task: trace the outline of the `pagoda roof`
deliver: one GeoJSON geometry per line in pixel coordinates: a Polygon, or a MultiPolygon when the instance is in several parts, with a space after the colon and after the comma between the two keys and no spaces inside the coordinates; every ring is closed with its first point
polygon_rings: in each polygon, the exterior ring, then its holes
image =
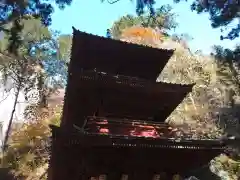
{"type": "MultiPolygon", "coordinates": [[[[94,72],[79,72],[78,77],[72,85],[72,89],[76,89],[76,94],[71,94],[72,98],[73,99],[69,102],[73,104],[77,103],[82,107],[83,114],[89,116],[90,111],[95,109],[100,105],[106,117],[131,118],[136,119],[149,120],[161,122],[165,120],[191,90],[192,90],[193,84],[186,85],[166,83],[163,82],[153,83],[146,81],[124,76],[116,76],[94,72]],[[84,102],[85,97],[90,97],[84,102]]],[[[74,114],[74,111],[71,112],[74,114]]]]}
{"type": "Polygon", "coordinates": [[[226,150],[227,146],[232,140],[210,139],[180,139],[175,137],[171,137],[155,138],[143,136],[133,136],[117,134],[111,134],[89,133],[84,131],[80,131],[77,129],[67,129],[59,127],[53,125],[49,125],[52,130],[52,138],[57,138],[63,142],[69,145],[83,144],[85,143],[91,146],[107,146],[111,147],[116,146],[133,147],[138,147],[161,148],[186,149],[199,150],[203,149],[222,150],[226,150]]]}
{"type": "Polygon", "coordinates": [[[97,69],[97,71],[106,72],[110,73],[136,77],[146,79],[151,81],[155,81],[165,66],[169,59],[173,54],[174,50],[159,49],[141,45],[134,44],[108,38],[106,38],[82,32],[73,28],[73,37],[72,48],[71,67],[75,66],[74,67],[78,69],[89,70],[97,69]]]}
{"type": "MultiPolygon", "coordinates": [[[[148,179],[158,172],[160,173],[164,168],[164,172],[184,175],[190,171],[197,169],[207,164],[212,159],[226,150],[227,141],[217,140],[189,140],[179,139],[139,137],[112,135],[105,134],[103,135],[88,133],[74,129],[67,129],[55,126],[51,126],[52,130],[52,150],[53,148],[52,158],[57,153],[59,158],[68,157],[71,153],[71,160],[75,162],[80,162],[80,160],[88,163],[84,163],[84,168],[87,168],[86,175],[92,175],[89,177],[99,174],[111,174],[113,167],[116,172],[125,173],[130,175],[134,172],[138,172],[141,175],[145,173],[146,169],[150,176],[147,178],[140,178],[143,179],[148,179]],[[114,167],[116,163],[118,166],[114,167]]],[[[55,160],[56,164],[60,162],[60,161],[55,160]]],[[[68,174],[72,174],[70,170],[68,174]]]]}

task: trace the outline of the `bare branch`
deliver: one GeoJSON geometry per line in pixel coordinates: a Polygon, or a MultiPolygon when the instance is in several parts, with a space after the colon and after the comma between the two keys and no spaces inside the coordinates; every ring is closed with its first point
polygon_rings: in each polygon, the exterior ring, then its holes
{"type": "MultiPolygon", "coordinates": [[[[10,93],[8,93],[8,95],[1,100],[0,103],[0,104],[9,97],[10,93]]],[[[11,89],[13,89],[12,87],[11,89]]],[[[11,91],[11,90],[10,89],[10,91],[11,91]]]]}
{"type": "Polygon", "coordinates": [[[117,0],[111,1],[112,0],[107,0],[109,4],[113,4],[119,2],[121,0],[117,0]]]}

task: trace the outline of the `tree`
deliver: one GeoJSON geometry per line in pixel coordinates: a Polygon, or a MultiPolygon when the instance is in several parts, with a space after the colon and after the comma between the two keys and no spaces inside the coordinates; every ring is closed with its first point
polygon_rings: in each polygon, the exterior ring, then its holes
{"type": "Polygon", "coordinates": [[[0,31],[4,31],[6,33],[10,35],[9,38],[9,50],[11,53],[15,53],[16,49],[18,49],[22,41],[21,40],[18,34],[23,30],[23,23],[22,25],[23,20],[28,20],[28,19],[33,17],[41,20],[42,24],[46,26],[50,25],[51,23],[51,14],[53,13],[54,9],[52,5],[52,3],[56,3],[62,10],[66,5],[71,5],[72,0],[53,0],[49,1],[31,0],[6,0],[2,2],[1,1],[0,10],[0,31]],[[9,30],[8,25],[12,23],[13,23],[13,27],[12,25],[10,29],[9,30]]]}
{"type": "MultiPolygon", "coordinates": [[[[0,19],[0,26],[4,31],[4,25],[11,23],[9,22],[13,22],[16,20],[21,20],[21,18],[26,19],[30,17],[40,18],[43,24],[47,26],[51,24],[51,14],[53,13],[54,9],[52,4],[54,3],[57,4],[60,9],[64,9],[66,5],[70,5],[72,2],[72,0],[52,0],[45,2],[44,0],[44,2],[37,0],[4,0],[6,1],[1,2],[0,11],[1,12],[0,19]]],[[[155,3],[154,0],[136,0],[136,12],[141,15],[144,11],[143,10],[145,6],[149,7],[152,12],[153,10],[153,4],[155,3]]],[[[113,1],[109,0],[107,1],[111,4],[116,3],[118,0],[113,1]]],[[[104,0],[100,1],[104,2],[104,0]]]]}
{"type": "MultiPolygon", "coordinates": [[[[230,39],[232,40],[238,37],[239,37],[240,29],[240,20],[239,22],[240,14],[240,4],[239,0],[221,0],[223,1],[215,0],[194,0],[192,4],[191,5],[191,10],[195,11],[200,14],[200,13],[207,12],[209,13],[213,28],[222,28],[221,31],[225,30],[230,29],[230,30],[227,35],[219,37],[222,39],[230,39]],[[236,20],[237,21],[238,21],[234,27],[230,26],[228,29],[228,25],[232,25],[230,24],[236,20]]],[[[136,0],[136,13],[137,11],[138,15],[141,15],[145,12],[143,11],[146,6],[149,7],[150,11],[150,15],[154,15],[155,11],[154,7],[155,1],[153,0],[136,0]]],[[[116,3],[121,0],[109,0],[107,1],[111,4],[116,3]]],[[[178,3],[183,0],[172,0],[176,3],[178,3]]]]}
{"type": "MultiPolygon", "coordinates": [[[[41,2],[38,0],[34,0],[22,1],[24,0],[17,1],[9,0],[5,0],[5,3],[2,3],[0,9],[1,14],[0,19],[0,29],[12,34],[11,36],[13,37],[13,31],[6,30],[5,25],[11,22],[15,22],[16,24],[23,19],[27,19],[29,16],[40,17],[44,25],[51,25],[51,15],[54,9],[50,3],[55,2],[60,8],[64,8],[67,5],[71,4],[72,0],[54,0],[47,2],[41,2]]],[[[196,0],[191,4],[191,9],[197,11],[198,13],[207,12],[210,14],[213,28],[223,27],[227,27],[232,22],[239,19],[239,14],[240,4],[238,0],[226,0],[222,1],[212,0],[196,0]]],[[[155,0],[136,0],[136,11],[138,15],[142,15],[145,13],[144,10],[145,7],[148,7],[150,12],[150,16],[154,17],[157,13],[154,8],[155,0]]],[[[240,23],[237,23],[236,27],[232,28],[230,32],[225,37],[221,35],[221,39],[229,38],[227,39],[233,39],[239,36],[240,28],[240,23]]],[[[14,27],[14,31],[18,32],[21,31],[21,26],[19,25],[14,27]]],[[[116,3],[121,0],[107,0],[107,2],[111,4],[116,3]]],[[[19,43],[15,36],[14,40],[16,44],[19,43]]],[[[182,0],[174,0],[174,2],[179,2],[182,0]]],[[[106,0],[100,0],[103,2],[106,0]]]]}
{"type": "Polygon", "coordinates": [[[155,47],[159,45],[159,42],[163,42],[164,39],[167,38],[166,36],[158,31],[151,28],[144,28],[140,26],[134,26],[129,28],[128,28],[122,31],[122,33],[120,37],[121,40],[124,41],[129,42],[133,42],[137,44],[144,44],[146,45],[155,47]]]}
{"type": "Polygon", "coordinates": [[[0,10],[1,14],[0,17],[0,27],[4,29],[3,26],[10,23],[15,21],[16,20],[20,20],[21,18],[26,19],[30,17],[41,18],[43,25],[47,25],[51,24],[51,14],[52,14],[54,10],[52,4],[52,3],[56,3],[57,4],[59,8],[63,9],[66,5],[70,5],[72,1],[73,0],[53,0],[45,2],[44,0],[44,2],[37,0],[26,0],[28,1],[22,0],[6,0],[1,2],[0,10]]]}
{"type": "Polygon", "coordinates": [[[214,46],[214,52],[211,54],[213,55],[218,59],[218,63],[224,67],[228,67],[230,70],[232,74],[235,78],[234,79],[235,84],[238,84],[240,89],[240,45],[237,45],[234,50],[226,49],[220,46],[214,46]]]}
{"type": "MultiPolygon", "coordinates": [[[[9,46],[10,46],[9,50],[10,50],[12,54],[16,49],[18,49],[21,43],[21,41],[18,35],[17,34],[22,31],[23,27],[22,23],[21,25],[22,20],[26,20],[30,17],[31,18],[33,17],[42,19],[41,20],[43,25],[48,26],[51,24],[51,14],[53,13],[54,9],[52,5],[53,3],[57,4],[60,9],[64,9],[65,5],[70,5],[72,2],[72,0],[52,0],[48,1],[32,0],[6,0],[0,3],[0,31],[4,31],[6,33],[10,34],[9,40],[11,39],[9,46]],[[10,30],[5,26],[10,23],[14,23],[14,27],[13,25],[10,30]]],[[[136,11],[139,15],[144,13],[143,9],[144,9],[145,6],[148,6],[152,15],[154,14],[153,4],[156,2],[153,0],[136,0],[136,11]]],[[[108,0],[108,2],[112,4],[113,3],[117,2],[119,0],[112,1],[108,0]]],[[[102,2],[105,0],[101,0],[102,2]]]]}
{"type": "MultiPolygon", "coordinates": [[[[53,37],[52,33],[45,27],[41,24],[40,20],[32,18],[19,23],[25,24],[23,29],[19,35],[22,42],[18,49],[15,49],[14,54],[11,54],[6,44],[2,44],[8,42],[6,41],[1,42],[2,53],[1,59],[2,57],[1,71],[5,77],[11,80],[16,91],[15,100],[12,113],[10,119],[9,124],[4,142],[4,151],[5,151],[12,125],[13,121],[13,117],[15,110],[18,98],[20,91],[24,91],[26,95],[26,99],[28,98],[27,94],[33,90],[39,91],[37,95],[40,100],[38,106],[41,108],[47,106],[47,97],[55,90],[55,86],[51,87],[45,84],[45,80],[52,75],[47,73],[44,69],[44,65],[49,64],[49,60],[58,60],[57,57],[64,56],[60,53],[64,50],[59,51],[58,46],[57,48],[59,40],[53,37]],[[37,82],[37,86],[35,85],[37,82]]],[[[55,74],[51,74],[54,76],[57,74],[57,70],[55,66],[55,74]]],[[[8,39],[8,34],[5,34],[5,38],[8,39]]],[[[11,23],[8,28],[11,29],[11,23]]],[[[57,84],[52,83],[53,86],[57,84]]],[[[62,66],[66,66],[63,63],[62,66]]]]}
{"type": "Polygon", "coordinates": [[[66,74],[67,70],[66,68],[66,64],[69,54],[68,55],[70,49],[71,43],[71,36],[59,36],[59,33],[51,32],[48,28],[41,24],[40,19],[30,18],[27,20],[23,20],[23,31],[19,34],[22,40],[22,49],[26,54],[32,58],[32,59],[38,66],[41,70],[37,73],[38,83],[38,89],[40,97],[40,107],[47,107],[47,97],[52,93],[59,87],[64,87],[66,80],[66,74]],[[59,75],[61,78],[59,81],[54,78],[59,75]]]}
{"type": "Polygon", "coordinates": [[[226,95],[225,96],[225,101],[224,103],[225,107],[222,112],[222,118],[227,124],[229,130],[234,129],[239,131],[240,113],[239,109],[240,103],[238,99],[239,99],[240,95],[240,71],[239,50],[239,46],[236,47],[235,50],[225,49],[220,46],[214,46],[214,51],[212,55],[217,59],[218,69],[217,73],[220,78],[222,84],[225,88],[226,95]],[[231,117],[232,118],[228,118],[226,117],[231,117]],[[228,116],[225,115],[227,114],[228,116]]]}
{"type": "Polygon", "coordinates": [[[8,150],[5,155],[5,165],[11,168],[13,174],[18,177],[28,180],[33,180],[46,179],[46,173],[48,166],[49,159],[50,153],[49,151],[51,131],[50,132],[49,124],[53,124],[57,126],[60,126],[60,121],[62,106],[58,106],[52,111],[48,117],[42,118],[37,121],[27,122],[23,124],[18,125],[14,124],[9,140],[9,146],[8,150]]]}
{"type": "Polygon", "coordinates": [[[191,39],[192,40],[194,39],[188,34],[184,33],[179,35],[177,34],[173,34],[172,36],[172,40],[177,42],[181,44],[186,48],[188,48],[188,43],[191,39]]]}
{"type": "MultiPolygon", "coordinates": [[[[142,15],[144,12],[144,8],[147,7],[148,7],[149,10],[151,15],[153,15],[155,13],[153,5],[155,4],[155,0],[136,0],[136,12],[138,15],[142,15]]],[[[121,0],[108,0],[107,1],[109,4],[113,4],[118,2],[121,0]]],[[[106,0],[101,0],[101,2],[105,2],[106,0]]],[[[134,1],[132,0],[131,0],[129,1],[134,1]]]]}
{"type": "MultiPolygon", "coordinates": [[[[62,34],[57,34],[54,39],[54,43],[53,43],[51,48],[53,51],[52,56],[45,60],[45,68],[49,78],[58,76],[59,78],[60,76],[60,80],[58,80],[58,84],[62,87],[66,85],[67,76],[67,72],[68,64],[70,60],[71,50],[72,39],[72,35],[62,34]]],[[[56,83],[56,78],[55,81],[56,83]]]]}
{"type": "Polygon", "coordinates": [[[170,30],[176,28],[178,24],[177,23],[175,20],[176,15],[172,12],[172,7],[168,5],[164,5],[157,9],[156,10],[154,15],[150,15],[146,13],[139,15],[141,16],[137,16],[127,15],[122,17],[117,21],[114,24],[111,29],[111,34],[112,32],[113,37],[118,39],[124,29],[129,28],[133,26],[140,26],[144,27],[157,28],[163,30],[170,30]]]}
{"type": "Polygon", "coordinates": [[[231,159],[227,156],[223,154],[218,157],[214,159],[215,160],[211,162],[211,169],[216,173],[223,179],[225,179],[238,180],[240,175],[240,165],[239,161],[231,159]]]}
{"type": "MultiPolygon", "coordinates": [[[[46,59],[48,56],[48,51],[49,51],[45,46],[50,43],[52,39],[52,35],[48,29],[42,25],[40,20],[38,19],[30,18],[27,20],[22,20],[22,22],[18,22],[22,25],[22,31],[17,33],[18,38],[22,39],[21,40],[21,44],[15,46],[16,45],[9,43],[14,46],[13,47],[10,46],[11,49],[5,45],[6,49],[4,50],[3,48],[3,51],[13,54],[18,57],[24,57],[22,56],[28,57],[31,59],[32,63],[36,65],[36,67],[40,68],[38,72],[36,73],[36,77],[38,80],[38,88],[39,94],[41,97],[42,103],[45,104],[44,101],[44,87],[43,89],[44,74],[42,70],[43,68],[43,59],[46,59]]],[[[11,30],[14,25],[14,24],[10,23],[7,27],[11,30]]],[[[8,39],[9,34],[5,34],[5,38],[8,39]]],[[[28,88],[24,90],[28,91],[28,88]]],[[[8,41],[5,42],[8,43],[8,41]]],[[[28,85],[30,85],[29,82],[28,85]]]]}
{"type": "MultiPolygon", "coordinates": [[[[229,29],[226,27],[236,20],[238,21],[235,26],[236,27],[228,27],[231,29],[226,36],[221,36],[221,39],[230,39],[232,40],[239,37],[240,31],[240,20],[239,22],[240,14],[240,4],[239,0],[224,0],[220,1],[216,0],[196,0],[191,4],[191,9],[197,12],[198,13],[208,12],[210,16],[210,19],[212,23],[212,27],[215,28],[222,28],[222,32],[225,29],[229,29]]],[[[177,0],[178,2],[181,0],[177,0]]]]}
{"type": "Polygon", "coordinates": [[[16,107],[19,94],[22,89],[26,89],[29,88],[29,84],[31,84],[31,86],[35,79],[33,75],[35,72],[34,66],[29,58],[24,56],[22,57],[13,56],[9,55],[5,55],[5,58],[9,58],[10,59],[8,63],[3,66],[2,69],[4,72],[6,77],[10,78],[14,86],[15,94],[15,98],[14,103],[7,130],[3,145],[3,152],[5,152],[7,145],[10,132],[13,121],[13,117],[15,112],[16,107]]]}
{"type": "MultiPolygon", "coordinates": [[[[23,31],[18,33],[19,38],[21,38],[21,42],[20,51],[16,51],[14,54],[23,54],[29,56],[33,61],[33,63],[37,64],[41,71],[38,72],[38,87],[39,93],[41,97],[43,107],[47,105],[46,98],[49,94],[47,91],[51,92],[58,86],[64,86],[66,82],[67,64],[70,55],[71,39],[70,35],[59,35],[59,33],[49,31],[49,29],[43,25],[41,23],[40,19],[36,19],[32,17],[27,20],[20,22],[23,26],[23,31]],[[57,76],[61,76],[60,80],[53,79],[57,76]],[[52,86],[51,91],[50,90],[49,84],[52,86]],[[45,82],[49,82],[46,84],[45,82]]],[[[0,46],[1,50],[11,52],[8,48],[8,34],[4,34],[5,37],[3,41],[1,41],[0,46]]],[[[9,29],[11,29],[11,22],[8,26],[9,29]]],[[[1,59],[4,60],[4,58],[1,59]]]]}

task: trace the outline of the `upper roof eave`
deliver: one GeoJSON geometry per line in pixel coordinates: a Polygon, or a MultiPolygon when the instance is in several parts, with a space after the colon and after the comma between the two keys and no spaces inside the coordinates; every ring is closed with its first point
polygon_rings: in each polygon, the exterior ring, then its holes
{"type": "Polygon", "coordinates": [[[74,61],[74,66],[80,67],[85,70],[89,70],[98,69],[96,70],[110,73],[137,77],[153,81],[156,81],[157,78],[174,52],[175,50],[160,49],[147,46],[130,43],[112,39],[90,34],[76,30],[73,26],[73,35],[72,56],[71,61],[74,61]]]}

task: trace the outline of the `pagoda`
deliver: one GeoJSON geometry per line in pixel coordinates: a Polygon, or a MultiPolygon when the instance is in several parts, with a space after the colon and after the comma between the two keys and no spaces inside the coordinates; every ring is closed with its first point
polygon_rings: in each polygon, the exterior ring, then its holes
{"type": "Polygon", "coordinates": [[[177,138],[177,131],[164,121],[193,89],[193,84],[183,85],[155,81],[174,52],[174,50],[159,49],[128,43],[84,33],[73,28],[73,37],[71,59],[69,66],[68,83],[66,89],[62,119],[60,127],[52,126],[52,137],[51,156],[48,176],[49,180],[88,180],[92,179],[123,180],[134,180],[171,179],[175,175],[187,176],[190,171],[206,165],[213,158],[224,151],[225,145],[221,140],[196,140],[184,138],[177,138]]]}

